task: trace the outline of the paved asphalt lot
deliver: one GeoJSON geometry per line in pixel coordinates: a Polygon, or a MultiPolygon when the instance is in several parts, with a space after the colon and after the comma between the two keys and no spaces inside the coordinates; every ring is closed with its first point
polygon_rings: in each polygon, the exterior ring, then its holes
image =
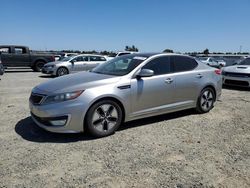
{"type": "Polygon", "coordinates": [[[237,88],[224,88],[221,99],[210,113],[200,115],[191,110],[140,120],[125,124],[114,135],[99,139],[92,138],[85,134],[57,134],[47,132],[37,127],[32,121],[29,115],[28,100],[31,89],[36,85],[52,78],[44,76],[40,73],[35,73],[28,69],[23,70],[11,69],[2,76],[0,82],[0,187],[116,187],[221,187],[250,187],[250,91],[237,88]]]}

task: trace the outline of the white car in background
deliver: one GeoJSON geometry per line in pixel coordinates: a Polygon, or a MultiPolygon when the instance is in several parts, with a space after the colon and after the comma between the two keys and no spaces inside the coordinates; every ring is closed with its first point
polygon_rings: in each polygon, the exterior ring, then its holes
{"type": "Polygon", "coordinates": [[[222,69],[223,80],[223,84],[225,85],[229,85],[236,86],[246,87],[250,88],[250,57],[249,57],[247,58],[246,58],[242,61],[236,65],[232,66],[229,66],[222,69]]]}
{"type": "Polygon", "coordinates": [[[92,69],[98,65],[107,61],[106,57],[101,55],[87,54],[81,54],[83,55],[72,56],[66,57],[58,61],[52,62],[45,64],[43,68],[42,69],[42,73],[46,74],[50,74],[54,76],[61,76],[75,72],[83,71],[87,71],[92,69]]]}
{"type": "Polygon", "coordinates": [[[203,63],[204,63],[212,67],[221,68],[225,66],[226,64],[227,63],[223,60],[217,60],[213,57],[199,57],[198,59],[203,63]]]}
{"type": "Polygon", "coordinates": [[[124,56],[122,55],[127,55],[137,53],[139,52],[127,51],[121,51],[123,52],[119,52],[113,57],[109,56],[108,59],[109,60],[113,59],[117,57],[124,56]]]}

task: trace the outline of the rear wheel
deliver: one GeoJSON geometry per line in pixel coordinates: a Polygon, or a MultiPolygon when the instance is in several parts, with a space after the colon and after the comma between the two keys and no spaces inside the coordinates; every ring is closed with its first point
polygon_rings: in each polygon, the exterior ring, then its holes
{"type": "Polygon", "coordinates": [[[61,68],[58,68],[57,72],[57,76],[61,76],[69,74],[69,73],[68,69],[64,67],[59,67],[61,68]]]}
{"type": "Polygon", "coordinates": [[[42,61],[38,61],[34,64],[36,65],[32,68],[35,72],[41,72],[42,69],[45,64],[46,63],[42,61]]]}
{"type": "Polygon", "coordinates": [[[86,122],[88,130],[92,136],[101,137],[107,136],[112,134],[118,129],[122,122],[122,111],[120,106],[115,102],[111,100],[104,100],[99,102],[98,102],[91,107],[87,113],[86,118],[86,122]]]}
{"type": "Polygon", "coordinates": [[[201,92],[197,102],[196,110],[200,113],[204,113],[208,112],[213,108],[215,100],[215,94],[212,88],[208,87],[206,88],[204,88],[201,92]]]}

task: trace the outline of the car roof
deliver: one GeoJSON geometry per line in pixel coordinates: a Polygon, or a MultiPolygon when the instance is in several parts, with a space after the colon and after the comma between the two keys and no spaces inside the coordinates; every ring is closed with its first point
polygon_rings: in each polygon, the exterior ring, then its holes
{"type": "Polygon", "coordinates": [[[104,57],[104,55],[96,54],[80,54],[77,56],[97,56],[104,57]]]}
{"type": "Polygon", "coordinates": [[[157,53],[153,52],[155,53],[141,53],[129,54],[135,56],[140,56],[147,57],[148,58],[154,56],[163,55],[174,56],[172,55],[177,56],[183,56],[193,58],[193,57],[183,54],[171,53],[160,53],[162,52],[157,53]]]}

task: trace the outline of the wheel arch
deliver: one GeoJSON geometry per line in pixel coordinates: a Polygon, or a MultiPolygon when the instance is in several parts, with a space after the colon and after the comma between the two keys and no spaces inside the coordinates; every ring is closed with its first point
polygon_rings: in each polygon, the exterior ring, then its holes
{"type": "Polygon", "coordinates": [[[213,90],[215,97],[214,95],[215,99],[216,102],[217,98],[217,93],[214,85],[213,84],[210,84],[206,85],[206,86],[202,88],[200,92],[206,88],[211,88],[213,90]]]}
{"type": "Polygon", "coordinates": [[[120,102],[122,101],[116,98],[117,97],[109,96],[104,97],[106,96],[99,98],[91,103],[91,104],[86,111],[84,118],[84,124],[83,129],[86,130],[86,120],[87,114],[91,107],[95,104],[103,100],[111,100],[115,102],[121,107],[122,113],[122,122],[124,122],[126,113],[125,108],[122,102],[120,102]]]}
{"type": "Polygon", "coordinates": [[[66,66],[62,65],[63,66],[59,66],[56,70],[56,76],[58,71],[60,68],[64,68],[67,69],[69,75],[70,72],[68,68],[66,66]]]}

